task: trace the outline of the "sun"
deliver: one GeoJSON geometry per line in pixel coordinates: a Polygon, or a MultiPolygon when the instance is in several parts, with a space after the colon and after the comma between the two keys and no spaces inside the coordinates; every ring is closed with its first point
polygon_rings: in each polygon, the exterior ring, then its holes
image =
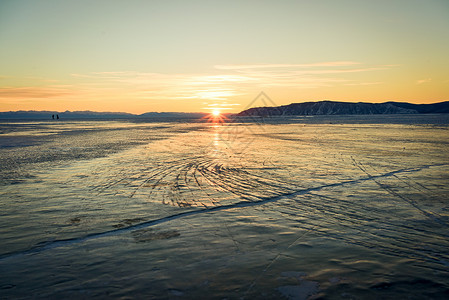
{"type": "Polygon", "coordinates": [[[213,108],[210,113],[203,117],[206,121],[215,124],[221,124],[227,122],[228,119],[225,114],[222,113],[220,108],[213,108]]]}

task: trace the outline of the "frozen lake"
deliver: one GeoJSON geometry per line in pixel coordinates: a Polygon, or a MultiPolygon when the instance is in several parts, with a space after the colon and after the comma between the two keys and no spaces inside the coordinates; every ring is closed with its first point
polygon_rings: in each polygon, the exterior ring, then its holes
{"type": "Polygon", "coordinates": [[[0,122],[0,299],[36,298],[55,299],[111,298],[180,299],[222,298],[233,299],[448,299],[449,292],[449,115],[391,116],[335,116],[258,120],[254,123],[203,123],[107,121],[0,122]]]}

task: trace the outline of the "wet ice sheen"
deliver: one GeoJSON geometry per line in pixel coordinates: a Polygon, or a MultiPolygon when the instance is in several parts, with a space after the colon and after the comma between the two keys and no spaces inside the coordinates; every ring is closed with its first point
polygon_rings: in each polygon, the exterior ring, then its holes
{"type": "Polygon", "coordinates": [[[236,124],[93,122],[0,124],[0,158],[1,162],[0,223],[0,289],[5,298],[34,297],[38,298],[123,297],[149,297],[153,299],[210,297],[215,298],[276,298],[305,299],[309,297],[354,298],[443,298],[449,291],[448,189],[449,163],[448,147],[449,133],[445,116],[431,117],[434,124],[424,125],[410,117],[402,122],[381,122],[377,119],[322,119],[270,120],[264,124],[236,124]]]}

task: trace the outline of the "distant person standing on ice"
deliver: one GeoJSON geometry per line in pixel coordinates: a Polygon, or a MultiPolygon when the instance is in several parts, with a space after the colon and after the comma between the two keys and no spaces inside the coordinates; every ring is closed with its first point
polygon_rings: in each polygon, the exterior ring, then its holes
{"type": "Polygon", "coordinates": [[[57,119],[59,119],[59,115],[56,115],[57,119]]]}
{"type": "Polygon", "coordinates": [[[53,120],[55,117],[53,113],[52,118],[53,120]]]}

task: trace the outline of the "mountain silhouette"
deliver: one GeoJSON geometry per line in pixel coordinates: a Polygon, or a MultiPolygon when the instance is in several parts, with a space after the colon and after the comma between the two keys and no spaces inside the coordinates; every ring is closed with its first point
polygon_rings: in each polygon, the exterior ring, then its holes
{"type": "Polygon", "coordinates": [[[255,107],[247,109],[237,114],[239,116],[280,116],[303,115],[361,115],[384,114],[403,114],[444,113],[449,113],[449,101],[431,104],[415,104],[403,102],[370,103],[360,102],[348,102],[330,101],[326,100],[315,102],[293,103],[288,105],[269,107],[255,107]]]}

